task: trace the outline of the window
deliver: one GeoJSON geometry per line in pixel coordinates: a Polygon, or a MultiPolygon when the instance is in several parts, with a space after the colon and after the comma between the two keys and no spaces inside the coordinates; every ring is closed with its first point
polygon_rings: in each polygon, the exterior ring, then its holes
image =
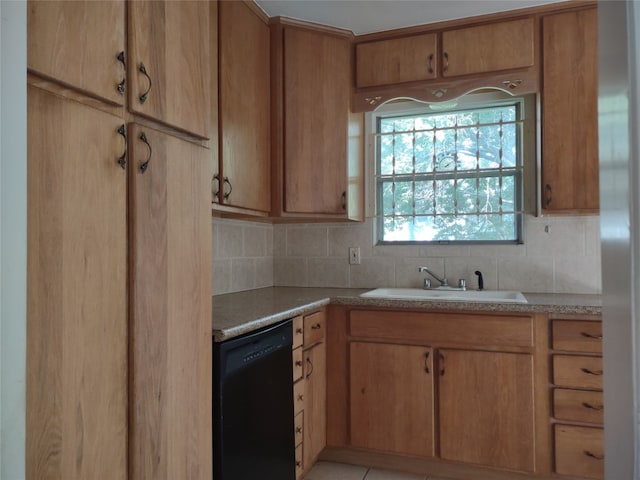
{"type": "Polygon", "coordinates": [[[420,111],[378,113],[375,117],[376,133],[376,201],[378,242],[384,244],[420,242],[425,243],[484,242],[521,243],[523,210],[522,191],[522,101],[512,99],[508,102],[446,111],[436,111],[422,104],[420,111]]]}

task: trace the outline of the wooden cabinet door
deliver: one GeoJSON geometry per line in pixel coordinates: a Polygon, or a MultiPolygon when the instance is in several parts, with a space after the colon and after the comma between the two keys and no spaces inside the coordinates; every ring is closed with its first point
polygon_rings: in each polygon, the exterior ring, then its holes
{"type": "Polygon", "coordinates": [[[125,73],[124,60],[118,60],[118,56],[125,53],[125,4],[122,0],[106,1],[28,1],[28,33],[27,41],[28,69],[37,74],[54,79],[110,102],[120,105],[124,104],[125,73]]]}
{"type": "Polygon", "coordinates": [[[161,480],[210,480],[212,475],[212,398],[211,276],[210,271],[211,251],[210,196],[209,192],[210,164],[206,149],[147,127],[131,124],[129,129],[130,173],[129,211],[130,225],[130,283],[131,287],[130,348],[129,470],[131,478],[161,480]]]}
{"type": "Polygon", "coordinates": [[[598,76],[597,67],[597,9],[589,9],[556,14],[542,17],[542,30],[543,59],[542,63],[543,84],[541,97],[542,101],[542,208],[548,212],[567,211],[593,213],[598,211],[599,204],[598,126],[597,119],[598,76]]]}
{"type": "Polygon", "coordinates": [[[114,480],[127,478],[127,238],[126,171],[117,164],[125,142],[118,132],[122,119],[30,86],[28,90],[28,274],[26,478],[30,480],[94,479],[114,480]]]}
{"type": "Polygon", "coordinates": [[[526,18],[446,31],[442,33],[442,71],[444,77],[451,77],[520,68],[530,67],[534,65],[534,18],[526,18]]]}
{"type": "Polygon", "coordinates": [[[137,0],[128,2],[128,84],[129,110],[203,138],[210,138],[210,106],[209,3],[201,1],[169,1],[137,0]]]}
{"type": "Polygon", "coordinates": [[[221,177],[219,193],[220,203],[246,209],[269,212],[271,207],[270,135],[270,31],[268,26],[245,2],[221,1],[219,5],[219,60],[220,64],[219,103],[221,177]]]}
{"type": "Polygon", "coordinates": [[[396,39],[378,41],[358,44],[356,48],[356,88],[395,84],[406,82],[433,79],[437,77],[437,34],[431,33],[396,39]]]}
{"type": "Polygon", "coordinates": [[[319,454],[326,447],[326,375],[326,343],[320,343],[304,352],[304,422],[303,465],[305,470],[315,463],[319,454]]]}
{"type": "Polygon", "coordinates": [[[350,79],[350,44],[347,39],[315,31],[310,31],[297,28],[284,28],[284,211],[291,213],[334,214],[346,215],[347,168],[350,79]]]}
{"type": "Polygon", "coordinates": [[[443,459],[530,472],[534,469],[533,359],[529,354],[452,350],[441,350],[439,357],[439,404],[440,452],[443,459]]]}
{"type": "Polygon", "coordinates": [[[350,412],[351,446],[396,453],[423,456],[434,456],[434,387],[432,361],[433,353],[429,347],[357,342],[350,342],[350,412]]]}

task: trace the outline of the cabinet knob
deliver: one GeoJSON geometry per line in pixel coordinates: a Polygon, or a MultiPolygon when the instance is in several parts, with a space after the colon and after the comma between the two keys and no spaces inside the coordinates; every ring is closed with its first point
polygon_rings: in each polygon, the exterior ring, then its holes
{"type": "Polygon", "coordinates": [[[316,330],[321,329],[321,324],[319,323],[315,323],[317,324],[312,325],[311,329],[316,330]]]}
{"type": "Polygon", "coordinates": [[[303,362],[299,360],[295,362],[295,364],[297,367],[301,367],[303,364],[303,362]]]}
{"type": "Polygon", "coordinates": [[[296,428],[295,432],[299,434],[303,432],[303,431],[302,427],[296,427],[296,428]]]}

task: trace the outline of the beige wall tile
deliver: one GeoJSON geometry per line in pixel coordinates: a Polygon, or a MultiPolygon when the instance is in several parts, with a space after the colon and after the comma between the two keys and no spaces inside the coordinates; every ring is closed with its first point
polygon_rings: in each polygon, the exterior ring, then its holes
{"type": "Polygon", "coordinates": [[[585,252],[586,256],[595,256],[600,257],[601,253],[601,237],[599,216],[595,216],[593,217],[585,217],[584,221],[585,223],[585,252]]]}
{"type": "Polygon", "coordinates": [[[282,257],[286,256],[286,225],[274,225],[273,232],[273,253],[274,257],[282,257]]]}
{"type": "Polygon", "coordinates": [[[242,257],[243,253],[243,227],[240,225],[233,224],[227,221],[221,221],[218,226],[218,247],[217,249],[219,258],[225,258],[242,257]]]}
{"type": "Polygon", "coordinates": [[[318,227],[311,226],[303,227],[298,227],[288,226],[286,237],[286,252],[287,256],[302,257],[318,257],[327,255],[327,227],[322,226],[318,227]]]}
{"type": "Polygon", "coordinates": [[[361,265],[350,265],[350,286],[354,288],[372,288],[389,286],[393,286],[395,282],[395,258],[385,257],[373,257],[369,258],[363,258],[361,265]]]}
{"type": "Polygon", "coordinates": [[[235,292],[255,288],[255,276],[256,272],[255,265],[255,259],[251,258],[235,258],[231,260],[231,290],[235,292]]]}
{"type": "Polygon", "coordinates": [[[524,292],[539,293],[554,292],[553,263],[553,259],[545,257],[525,257],[521,258],[508,258],[498,259],[498,289],[505,290],[516,290],[524,292]]]}
{"type": "Polygon", "coordinates": [[[347,258],[341,259],[330,258],[312,258],[308,259],[308,286],[313,287],[349,287],[349,264],[347,258]]]}
{"type": "Polygon", "coordinates": [[[588,294],[599,293],[602,291],[601,277],[601,266],[600,257],[567,257],[569,256],[555,259],[555,291],[559,293],[584,293],[588,294]]]}
{"type": "Polygon", "coordinates": [[[212,277],[212,294],[216,295],[219,294],[223,294],[231,292],[231,260],[227,259],[213,260],[212,277]]]}
{"type": "Polygon", "coordinates": [[[262,226],[245,226],[243,234],[243,257],[263,257],[271,254],[267,250],[267,229],[262,226]]]}
{"type": "Polygon", "coordinates": [[[425,257],[465,257],[470,255],[470,246],[466,245],[422,245],[420,249],[419,255],[425,257]]]}
{"type": "Polygon", "coordinates": [[[255,288],[269,287],[274,285],[274,261],[273,257],[261,257],[255,259],[255,288]]]}
{"type": "Polygon", "coordinates": [[[372,238],[372,225],[370,221],[360,224],[350,224],[342,226],[330,227],[328,233],[328,255],[332,257],[341,257],[348,258],[348,249],[351,247],[360,247],[362,257],[369,257],[373,254],[372,249],[373,243],[372,238]]]}
{"type": "Polygon", "coordinates": [[[571,218],[554,219],[546,218],[531,219],[526,222],[526,237],[525,242],[527,256],[536,257],[541,256],[584,255],[585,251],[585,233],[583,220],[571,218]]]}
{"type": "Polygon", "coordinates": [[[276,257],[274,260],[274,286],[308,286],[307,265],[308,261],[307,258],[288,258],[276,257]]]}

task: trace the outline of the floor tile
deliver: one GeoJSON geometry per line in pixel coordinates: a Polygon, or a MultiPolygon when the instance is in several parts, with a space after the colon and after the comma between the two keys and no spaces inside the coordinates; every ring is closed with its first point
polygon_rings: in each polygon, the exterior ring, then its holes
{"type": "Polygon", "coordinates": [[[303,479],[306,480],[363,480],[366,474],[368,469],[364,467],[344,464],[325,462],[317,462],[303,479]]]}
{"type": "Polygon", "coordinates": [[[366,475],[365,480],[426,480],[426,476],[422,475],[418,475],[406,473],[382,470],[375,469],[371,469],[366,475]]]}

